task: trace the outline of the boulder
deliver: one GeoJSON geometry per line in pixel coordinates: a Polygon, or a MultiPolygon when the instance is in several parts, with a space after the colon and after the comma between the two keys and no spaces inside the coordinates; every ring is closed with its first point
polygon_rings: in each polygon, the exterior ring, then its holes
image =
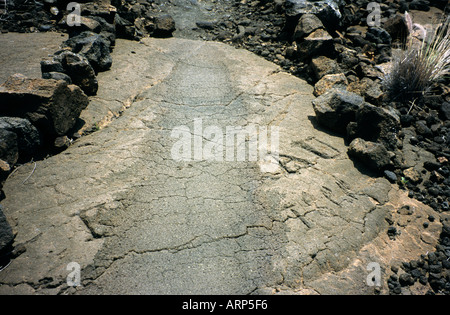
{"type": "Polygon", "coordinates": [[[26,119],[14,117],[0,117],[0,129],[15,133],[17,136],[17,146],[19,158],[22,161],[27,161],[32,158],[36,150],[38,150],[41,145],[41,136],[35,126],[34,126],[26,119]]]}
{"type": "Polygon", "coordinates": [[[109,43],[109,46],[113,46],[115,45],[116,37],[116,29],[115,24],[112,24],[105,20],[104,18],[96,16],[92,16],[92,20],[93,19],[99,22],[101,27],[99,32],[97,33],[103,36],[109,43]]]}
{"type": "Polygon", "coordinates": [[[72,80],[71,79],[67,74],[59,72],[43,72],[42,74],[42,78],[45,79],[62,80],[66,82],[68,84],[72,84],[72,80]]]}
{"type": "Polygon", "coordinates": [[[339,65],[336,61],[325,56],[318,56],[320,57],[313,58],[311,61],[310,65],[311,69],[313,72],[316,80],[319,80],[324,76],[328,74],[333,74],[342,73],[342,71],[339,65]]]}
{"type": "Polygon", "coordinates": [[[54,142],[54,150],[55,148],[57,152],[62,151],[66,149],[70,146],[71,140],[66,136],[59,136],[61,137],[57,137],[54,142]]]}
{"type": "Polygon", "coordinates": [[[82,33],[65,41],[63,44],[71,48],[72,52],[79,54],[85,57],[89,62],[93,68],[97,72],[109,70],[112,64],[112,59],[110,53],[110,42],[102,35],[91,32],[82,32],[82,33]]]}
{"type": "Polygon", "coordinates": [[[327,28],[336,28],[339,24],[342,15],[338,7],[344,2],[341,0],[285,0],[285,12],[288,17],[292,17],[299,16],[306,14],[312,14],[317,16],[327,28]]]}
{"type": "Polygon", "coordinates": [[[0,129],[0,160],[5,161],[8,165],[13,166],[17,162],[18,158],[18,154],[17,135],[13,132],[2,129],[0,129]]]}
{"type": "Polygon", "coordinates": [[[65,16],[60,20],[59,25],[66,28],[68,32],[70,37],[71,37],[85,31],[89,31],[99,33],[101,29],[101,24],[97,21],[96,20],[89,17],[84,16],[80,16],[80,19],[79,24],[69,26],[68,24],[67,26],[67,16],[65,16]]]}
{"type": "Polygon", "coordinates": [[[137,38],[136,35],[136,31],[133,23],[126,19],[121,17],[118,13],[117,15],[116,13],[115,18],[116,36],[119,38],[121,38],[133,40],[137,38]]]}
{"type": "Polygon", "coordinates": [[[95,72],[93,68],[87,59],[83,56],[72,52],[73,51],[63,50],[58,52],[53,56],[53,60],[57,63],[61,64],[63,69],[63,73],[67,74],[71,79],[73,84],[77,85],[82,89],[85,94],[90,96],[96,94],[98,89],[98,83],[95,72]]]}
{"type": "Polygon", "coordinates": [[[5,161],[0,159],[0,190],[4,181],[10,173],[11,169],[10,165],[5,161]]]}
{"type": "Polygon", "coordinates": [[[329,74],[324,76],[315,84],[314,89],[314,95],[317,97],[325,93],[332,88],[336,88],[345,89],[349,83],[346,77],[343,73],[340,73],[336,74],[329,74]]]}
{"type": "Polygon", "coordinates": [[[311,34],[313,32],[319,29],[323,29],[324,27],[322,23],[319,18],[318,18],[313,14],[305,14],[300,17],[300,18],[296,27],[294,31],[293,40],[298,41],[299,41],[311,34]]]}
{"type": "Polygon", "coordinates": [[[367,77],[373,79],[383,79],[384,75],[382,71],[376,67],[370,64],[361,61],[355,68],[355,72],[357,73],[358,77],[362,79],[362,78],[367,77]]]}
{"type": "MultiPolygon", "coordinates": [[[[197,21],[196,24],[197,27],[203,29],[208,30],[212,30],[216,28],[218,24],[218,21],[216,20],[212,21],[197,21]]],[[[242,23],[241,24],[242,26],[242,23]]]]}
{"type": "Polygon", "coordinates": [[[81,3],[81,16],[90,16],[94,18],[99,17],[105,20],[107,23],[112,24],[114,23],[115,16],[117,12],[117,10],[115,6],[109,4],[105,1],[106,2],[99,2],[101,3],[93,2],[81,3]]]}
{"type": "Polygon", "coordinates": [[[46,73],[55,72],[64,73],[64,68],[61,63],[61,62],[54,59],[46,59],[48,60],[43,60],[40,62],[41,70],[42,74],[46,73]]]}
{"type": "Polygon", "coordinates": [[[356,112],[364,103],[364,99],[360,96],[342,89],[334,88],[316,98],[313,102],[313,108],[315,112],[317,121],[322,125],[327,128],[338,133],[345,134],[347,126],[349,123],[355,120],[356,112]]]}
{"type": "Polygon", "coordinates": [[[355,138],[350,144],[348,148],[348,155],[358,160],[371,169],[375,171],[383,171],[390,163],[389,155],[387,150],[383,144],[364,140],[360,138],[355,138]]]}
{"type": "Polygon", "coordinates": [[[2,206],[0,204],[0,259],[4,259],[4,256],[8,254],[12,249],[12,245],[15,237],[13,233],[12,229],[7,220],[3,212],[2,206]]]}
{"type": "MultiPolygon", "coordinates": [[[[138,36],[140,38],[144,36],[146,34],[151,34],[154,32],[155,28],[155,23],[153,22],[154,18],[149,19],[142,17],[140,18],[135,19],[134,24],[135,32],[138,36]]],[[[166,35],[168,36],[160,36],[163,37],[170,37],[170,35],[166,35]]]]}
{"type": "Polygon", "coordinates": [[[297,43],[298,49],[298,55],[301,60],[304,60],[313,56],[325,55],[329,56],[334,54],[334,50],[333,39],[331,35],[327,31],[323,29],[317,29],[304,39],[297,43]]]}
{"type": "Polygon", "coordinates": [[[399,115],[393,108],[383,108],[366,103],[356,111],[355,119],[357,126],[355,130],[355,136],[363,139],[367,141],[382,142],[387,149],[394,150],[398,147],[399,141],[397,135],[401,128],[400,119],[399,115]]]}
{"type": "Polygon", "coordinates": [[[165,14],[154,18],[154,30],[152,34],[155,37],[163,38],[167,37],[171,37],[173,32],[176,30],[175,22],[173,18],[169,15],[165,14]]]}
{"type": "Polygon", "coordinates": [[[19,117],[26,118],[36,126],[43,134],[53,137],[64,135],[73,127],[82,110],[88,105],[89,99],[77,85],[68,85],[65,81],[48,79],[32,79],[18,74],[9,77],[6,82],[0,85],[0,115],[4,116],[19,117]]]}
{"type": "Polygon", "coordinates": [[[339,45],[340,49],[338,59],[340,66],[346,70],[353,70],[353,69],[360,61],[357,55],[356,51],[347,48],[339,45]]]}
{"type": "Polygon", "coordinates": [[[5,181],[9,175],[11,171],[11,167],[10,166],[7,162],[0,159],[0,201],[4,199],[5,195],[2,189],[3,186],[5,181]]]}
{"type": "Polygon", "coordinates": [[[409,35],[409,30],[407,24],[405,20],[401,15],[395,14],[395,15],[389,18],[384,22],[383,27],[386,31],[390,34],[392,41],[398,41],[401,43],[406,43],[407,38],[409,35]]]}
{"type": "Polygon", "coordinates": [[[369,27],[366,33],[365,39],[373,43],[378,44],[382,44],[389,45],[392,43],[392,39],[390,34],[384,29],[380,27],[369,27]]]}
{"type": "Polygon", "coordinates": [[[378,105],[382,103],[384,93],[381,89],[381,84],[369,78],[365,77],[360,80],[358,80],[349,84],[347,89],[352,92],[356,93],[364,97],[366,101],[372,104],[378,105]]]}

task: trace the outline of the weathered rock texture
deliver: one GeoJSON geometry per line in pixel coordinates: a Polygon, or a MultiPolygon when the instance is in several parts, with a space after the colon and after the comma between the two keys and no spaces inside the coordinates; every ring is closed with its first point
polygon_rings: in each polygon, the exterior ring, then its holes
{"type": "MultiPolygon", "coordinates": [[[[118,41],[113,53],[114,63],[110,71],[99,74],[100,90],[81,116],[90,124],[96,124],[99,130],[80,139],[62,153],[38,163],[31,177],[32,165],[22,166],[5,183],[4,211],[17,233],[15,244],[23,249],[6,270],[0,273],[0,293],[54,293],[186,294],[341,293],[372,293],[374,289],[365,283],[368,273],[366,267],[369,262],[379,262],[384,272],[393,263],[433,248],[439,233],[439,219],[425,231],[417,215],[404,224],[403,232],[394,242],[388,238],[386,217],[396,220],[396,210],[406,203],[414,203],[383,179],[375,179],[360,173],[349,159],[343,139],[316,129],[312,105],[313,88],[303,81],[282,72],[280,68],[250,53],[221,44],[177,39],[144,39],[142,43],[118,41]],[[204,127],[215,126],[225,132],[227,126],[279,127],[279,156],[267,154],[257,161],[176,161],[170,153],[177,139],[170,136],[175,127],[185,126],[193,137],[202,139],[193,124],[199,119],[204,127]],[[77,262],[81,267],[81,286],[75,289],[67,286],[67,264],[77,262]]],[[[424,217],[430,209],[415,201],[416,212],[424,217]]],[[[211,143],[211,138],[204,133],[202,144],[211,143]]]]}
{"type": "Polygon", "coordinates": [[[2,102],[0,105],[0,115],[4,116],[19,117],[26,118],[45,133],[52,136],[58,136],[65,135],[74,125],[81,112],[88,105],[88,98],[77,85],[69,85],[64,81],[60,81],[49,79],[31,79],[19,74],[11,76],[5,83],[0,86],[0,98],[2,102]]]}

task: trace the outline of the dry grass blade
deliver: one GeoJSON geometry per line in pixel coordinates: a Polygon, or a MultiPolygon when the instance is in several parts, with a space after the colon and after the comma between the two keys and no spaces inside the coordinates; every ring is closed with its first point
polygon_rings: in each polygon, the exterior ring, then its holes
{"type": "Polygon", "coordinates": [[[22,184],[26,184],[25,183],[33,174],[36,169],[37,165],[36,161],[35,163],[34,161],[34,167],[32,171],[29,175],[22,183],[22,184]]]}
{"type": "Polygon", "coordinates": [[[408,100],[416,98],[429,92],[432,85],[443,80],[445,78],[450,75],[450,20],[448,17],[429,37],[424,39],[420,45],[415,45],[412,39],[410,40],[405,48],[393,53],[393,64],[391,72],[385,77],[384,86],[391,100],[408,100]]]}

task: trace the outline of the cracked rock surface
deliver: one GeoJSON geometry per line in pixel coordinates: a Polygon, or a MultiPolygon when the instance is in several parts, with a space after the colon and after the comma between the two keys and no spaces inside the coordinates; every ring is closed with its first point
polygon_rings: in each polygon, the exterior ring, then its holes
{"type": "Polygon", "coordinates": [[[187,294],[358,293],[373,293],[373,288],[366,285],[367,264],[374,261],[381,264],[383,275],[391,263],[435,248],[440,226],[439,219],[424,230],[419,219],[427,216],[431,209],[407,197],[385,179],[371,177],[360,172],[349,158],[343,138],[323,132],[316,125],[312,106],[313,88],[305,82],[281,71],[279,67],[249,52],[218,43],[178,39],[146,39],[139,42],[118,40],[113,55],[114,62],[110,71],[98,74],[99,91],[81,116],[88,126],[97,125],[99,130],[81,138],[59,155],[20,167],[5,182],[4,212],[16,233],[15,247],[20,249],[8,268],[0,273],[0,293],[81,294],[187,294]],[[250,161],[175,160],[171,153],[177,139],[171,136],[174,128],[186,127],[193,139],[201,139],[203,145],[214,141],[196,133],[195,124],[200,118],[203,127],[216,126],[225,132],[227,126],[279,127],[279,162],[273,159],[269,169],[264,160],[250,161]],[[395,210],[406,204],[416,211],[394,243],[388,238],[386,217],[398,216],[395,210]],[[81,285],[73,289],[66,284],[69,262],[77,262],[81,268],[81,285]]]}

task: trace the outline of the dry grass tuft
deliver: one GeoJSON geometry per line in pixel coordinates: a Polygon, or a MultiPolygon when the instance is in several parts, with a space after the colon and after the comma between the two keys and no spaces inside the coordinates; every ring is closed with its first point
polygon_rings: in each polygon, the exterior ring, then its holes
{"type": "MultiPolygon", "coordinates": [[[[441,81],[450,75],[450,18],[447,18],[433,33],[428,35],[423,27],[419,29],[424,33],[423,40],[417,44],[417,39],[411,37],[404,48],[393,52],[392,65],[390,73],[385,76],[383,84],[390,100],[409,100],[414,99],[429,93],[433,85],[441,81]]],[[[418,24],[412,24],[409,15],[405,15],[409,28],[418,24]]]]}

